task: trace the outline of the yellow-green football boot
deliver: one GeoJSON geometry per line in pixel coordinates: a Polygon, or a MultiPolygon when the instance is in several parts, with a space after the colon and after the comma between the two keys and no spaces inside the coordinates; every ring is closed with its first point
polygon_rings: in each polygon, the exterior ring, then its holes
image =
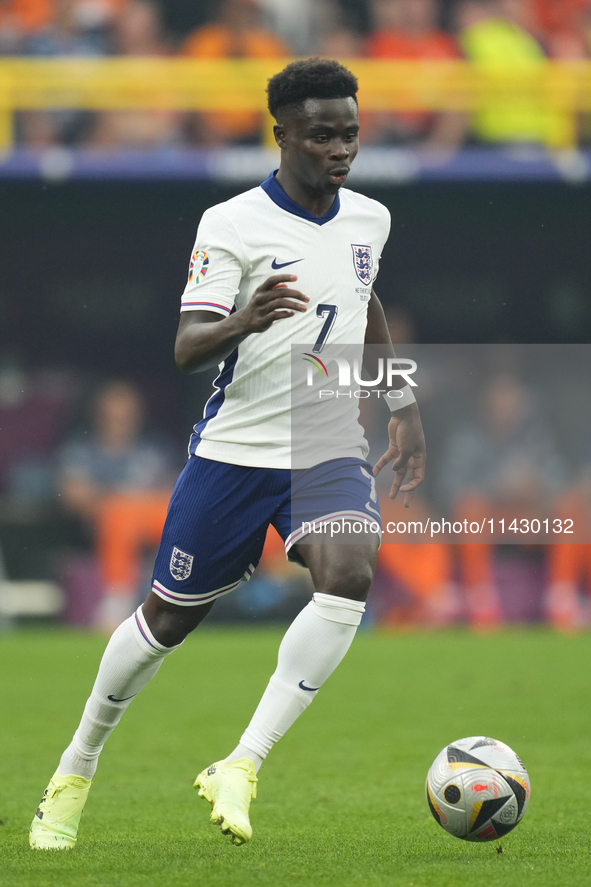
{"type": "Polygon", "coordinates": [[[30,829],[29,842],[31,848],[41,850],[60,850],[71,849],[76,845],[79,823],[92,781],[83,777],[72,775],[62,776],[55,773],[41,799],[30,829]]]}
{"type": "Polygon", "coordinates": [[[254,764],[249,758],[242,758],[237,760],[216,762],[204,770],[197,776],[194,787],[199,789],[199,795],[209,801],[212,806],[211,821],[220,825],[222,833],[231,834],[233,843],[240,845],[251,839],[252,833],[249,817],[250,800],[256,798],[257,784],[254,764]]]}

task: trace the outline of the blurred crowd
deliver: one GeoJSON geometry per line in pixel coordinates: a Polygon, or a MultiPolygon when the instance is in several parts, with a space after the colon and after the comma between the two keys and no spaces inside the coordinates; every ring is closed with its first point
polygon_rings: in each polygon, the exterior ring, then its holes
{"type": "MultiPolygon", "coordinates": [[[[0,54],[34,57],[158,57],[177,56],[201,59],[258,59],[316,55],[341,59],[430,60],[467,59],[476,62],[510,62],[525,68],[546,59],[587,60],[591,53],[591,0],[296,0],[206,0],[191,4],[150,0],[0,0],[0,54]]],[[[261,141],[262,116],[255,112],[184,113],[165,111],[122,112],[27,111],[18,115],[19,143],[42,148],[53,144],[79,144],[100,147],[158,147],[174,144],[213,146],[223,144],[257,144],[261,141]]],[[[470,141],[486,144],[547,144],[549,131],[560,129],[564,122],[548,119],[549,109],[534,105],[506,107],[496,100],[468,118],[464,113],[412,111],[363,113],[362,132],[365,143],[452,150],[470,141]]],[[[588,121],[584,119],[574,121],[578,142],[588,141],[588,121]]]]}
{"type": "MultiPolygon", "coordinates": [[[[482,348],[466,353],[451,345],[438,352],[428,345],[420,363],[421,409],[429,443],[430,463],[426,482],[409,511],[386,495],[392,479],[387,469],[378,478],[383,524],[397,523],[398,535],[385,535],[370,603],[370,618],[386,627],[441,627],[464,623],[479,631],[492,630],[506,622],[546,622],[568,633],[591,627],[591,545],[576,540],[591,539],[591,451],[585,394],[577,389],[576,377],[588,377],[577,365],[558,380],[558,391],[571,391],[570,398],[541,397],[539,365],[519,366],[495,346],[488,364],[482,348]],[[400,531],[400,522],[442,518],[454,521],[499,522],[572,520],[578,531],[570,545],[553,538],[554,544],[538,544],[536,533],[488,538],[462,537],[425,541],[400,531]]],[[[45,568],[66,592],[65,618],[74,623],[110,630],[126,617],[149,588],[150,571],[174,480],[184,461],[182,440],[172,443],[158,428],[155,397],[130,380],[112,379],[90,389],[77,386],[73,375],[25,372],[14,362],[0,367],[0,556],[9,530],[13,534],[14,558],[5,557],[9,579],[27,577],[34,568],[35,547],[48,523],[69,527],[61,542],[52,541],[52,563],[45,568]]],[[[248,611],[260,618],[281,618],[300,607],[309,591],[307,573],[286,560],[281,539],[271,527],[261,564],[252,581],[215,607],[235,618],[248,611]]],[[[411,326],[392,315],[392,329],[410,337],[411,326]]],[[[383,439],[386,424],[381,410],[370,423],[383,439]]],[[[565,364],[564,354],[552,356],[545,350],[541,360],[565,364]]],[[[371,445],[374,457],[384,441],[371,445]]]]}

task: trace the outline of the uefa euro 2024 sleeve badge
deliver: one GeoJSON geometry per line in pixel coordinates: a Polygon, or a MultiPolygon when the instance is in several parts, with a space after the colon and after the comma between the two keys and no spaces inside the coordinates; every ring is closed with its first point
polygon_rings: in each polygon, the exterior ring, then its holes
{"type": "Polygon", "coordinates": [[[372,282],[373,275],[372,274],[373,269],[372,252],[371,246],[356,244],[351,244],[353,252],[353,258],[355,270],[358,278],[365,286],[369,286],[372,282]]]}
{"type": "Polygon", "coordinates": [[[194,556],[186,553],[174,546],[170,563],[170,572],[174,579],[178,581],[183,581],[189,578],[192,568],[194,556]]]}
{"type": "Polygon", "coordinates": [[[199,284],[206,275],[209,267],[209,257],[207,251],[195,249],[191,257],[189,271],[189,283],[199,284]]]}

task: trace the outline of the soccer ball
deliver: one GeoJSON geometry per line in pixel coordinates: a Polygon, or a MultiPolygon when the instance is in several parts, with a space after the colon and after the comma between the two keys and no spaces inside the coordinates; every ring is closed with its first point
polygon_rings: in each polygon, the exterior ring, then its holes
{"type": "Polygon", "coordinates": [[[428,772],[426,783],[426,793],[429,807],[436,820],[450,835],[473,842],[490,841],[504,836],[514,828],[524,816],[530,797],[530,782],[528,774],[521,760],[510,747],[497,740],[481,736],[459,739],[445,747],[436,757],[428,772]]]}

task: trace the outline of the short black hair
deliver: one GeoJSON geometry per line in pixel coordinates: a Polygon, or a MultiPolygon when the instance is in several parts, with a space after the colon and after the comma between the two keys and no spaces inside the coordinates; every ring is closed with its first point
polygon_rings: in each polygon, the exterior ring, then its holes
{"type": "Polygon", "coordinates": [[[267,90],[268,98],[268,108],[272,116],[277,119],[279,110],[287,106],[296,106],[311,98],[352,98],[357,102],[358,81],[354,74],[336,60],[323,59],[314,57],[290,63],[286,68],[269,79],[267,90]]]}

